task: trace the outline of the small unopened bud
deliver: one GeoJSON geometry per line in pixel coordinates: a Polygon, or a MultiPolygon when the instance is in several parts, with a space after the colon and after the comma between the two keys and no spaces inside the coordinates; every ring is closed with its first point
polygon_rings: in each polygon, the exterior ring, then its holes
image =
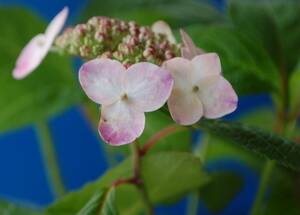
{"type": "Polygon", "coordinates": [[[105,38],[103,33],[99,31],[97,31],[96,33],[95,31],[94,39],[99,42],[103,42],[105,38]]]}
{"type": "Polygon", "coordinates": [[[91,52],[91,51],[90,47],[83,45],[85,46],[82,46],[79,48],[80,56],[85,57],[87,57],[91,52]]]}
{"type": "Polygon", "coordinates": [[[143,53],[143,56],[146,58],[150,57],[148,56],[153,56],[155,52],[155,49],[153,47],[149,47],[145,49],[143,53]]]}
{"type": "Polygon", "coordinates": [[[75,32],[79,37],[83,37],[86,33],[87,29],[86,25],[82,24],[80,24],[76,26],[74,30],[75,30],[75,32]]]}
{"type": "Polygon", "coordinates": [[[175,57],[175,54],[170,50],[166,50],[165,53],[165,57],[167,60],[175,57]]]}

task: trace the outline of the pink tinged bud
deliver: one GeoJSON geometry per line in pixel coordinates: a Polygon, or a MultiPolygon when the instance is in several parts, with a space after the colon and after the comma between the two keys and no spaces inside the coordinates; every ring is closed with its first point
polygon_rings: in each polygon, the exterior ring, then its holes
{"type": "Polygon", "coordinates": [[[192,60],[195,56],[206,53],[201,49],[197,47],[196,47],[194,43],[190,37],[186,32],[181,29],[180,31],[181,37],[183,43],[183,47],[181,47],[181,53],[182,57],[192,60]]]}
{"type": "Polygon", "coordinates": [[[165,57],[167,60],[171,59],[175,57],[175,55],[172,51],[168,50],[165,52],[165,57]]]}
{"type": "Polygon", "coordinates": [[[99,42],[103,42],[105,38],[104,34],[101,32],[98,31],[96,32],[95,33],[94,39],[99,42]]]}
{"type": "Polygon", "coordinates": [[[138,63],[133,65],[126,69],[122,64],[117,61],[108,59],[95,59],[84,64],[80,69],[79,74],[79,78],[81,85],[87,96],[95,102],[102,105],[101,112],[101,119],[99,125],[99,133],[105,142],[116,146],[131,143],[142,134],[145,124],[145,117],[144,112],[152,112],[162,107],[168,98],[171,92],[173,84],[173,79],[170,73],[162,68],[150,63],[138,63]]]}
{"type": "Polygon", "coordinates": [[[87,32],[87,28],[85,24],[80,24],[76,26],[74,30],[76,34],[80,37],[86,36],[85,35],[87,32]]]}
{"type": "Polygon", "coordinates": [[[165,62],[162,66],[172,73],[175,83],[170,97],[168,101],[168,105],[172,118],[178,123],[184,125],[190,125],[195,123],[200,120],[203,116],[212,119],[219,118],[232,112],[237,108],[238,98],[230,83],[221,75],[221,67],[220,60],[217,54],[213,53],[199,55],[190,60],[179,57],[174,58],[165,62]]]}
{"type": "Polygon", "coordinates": [[[157,34],[161,34],[166,36],[169,42],[173,44],[176,43],[176,40],[170,27],[166,22],[162,21],[158,21],[154,23],[151,28],[153,32],[157,34]]]}
{"type": "Polygon", "coordinates": [[[65,22],[67,18],[68,13],[68,9],[66,6],[61,12],[57,14],[49,24],[44,34],[40,34],[36,36],[24,47],[19,56],[16,62],[15,67],[13,71],[13,77],[16,79],[21,79],[25,77],[35,70],[39,65],[45,57],[50,49],[56,37],[62,29],[65,22]]]}

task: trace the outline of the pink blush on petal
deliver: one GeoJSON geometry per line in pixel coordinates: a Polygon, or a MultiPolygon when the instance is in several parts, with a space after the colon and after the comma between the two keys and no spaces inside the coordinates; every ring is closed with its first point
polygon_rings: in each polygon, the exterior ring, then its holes
{"type": "Polygon", "coordinates": [[[127,142],[131,142],[133,141],[130,133],[126,132],[126,130],[120,130],[118,131],[114,130],[112,126],[103,122],[104,123],[100,123],[99,129],[99,133],[103,140],[109,144],[117,146],[120,145],[126,144],[127,142]]]}

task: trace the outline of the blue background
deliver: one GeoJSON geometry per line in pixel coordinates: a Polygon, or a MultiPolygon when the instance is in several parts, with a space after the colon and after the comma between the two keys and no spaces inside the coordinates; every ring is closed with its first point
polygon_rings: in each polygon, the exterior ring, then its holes
{"type": "MultiPolygon", "coordinates": [[[[37,136],[33,127],[28,127],[0,135],[0,169],[1,173],[0,182],[0,196],[7,199],[19,202],[26,202],[38,207],[43,207],[53,202],[54,196],[48,183],[44,166],[39,147],[37,136]]],[[[49,121],[57,152],[59,165],[64,184],[67,190],[71,190],[78,189],[86,183],[95,179],[103,174],[108,167],[103,148],[93,130],[85,119],[83,114],[79,107],[74,107],[53,118],[49,121]]],[[[233,159],[231,160],[218,160],[207,164],[206,169],[210,172],[230,169],[242,176],[245,181],[244,186],[240,192],[224,210],[219,214],[238,215],[247,214],[252,203],[257,188],[258,180],[258,174],[246,166],[233,159]]],[[[20,6],[28,8],[32,10],[47,20],[49,20],[66,5],[70,7],[70,15],[69,24],[71,24],[79,14],[87,3],[87,0],[58,0],[52,1],[30,0],[0,0],[0,6],[20,6]]],[[[236,117],[258,106],[264,105],[271,105],[270,97],[264,95],[241,98],[238,111],[230,117],[236,117]]],[[[186,198],[179,203],[173,206],[164,206],[157,208],[158,214],[183,214],[186,209],[186,198]]],[[[224,1],[217,0],[213,0],[212,3],[217,7],[222,10],[224,9],[224,1]]],[[[203,203],[200,201],[199,214],[210,214],[203,203]]]]}

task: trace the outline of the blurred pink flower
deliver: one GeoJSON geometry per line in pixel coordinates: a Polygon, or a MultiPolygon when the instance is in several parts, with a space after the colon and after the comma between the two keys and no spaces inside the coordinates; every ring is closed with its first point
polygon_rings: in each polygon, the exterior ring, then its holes
{"type": "Polygon", "coordinates": [[[186,32],[181,29],[180,32],[183,45],[183,47],[181,49],[181,55],[183,58],[190,59],[190,60],[194,58],[194,57],[198,55],[206,53],[201,49],[197,47],[196,47],[194,43],[190,37],[186,32]]]}
{"type": "Polygon", "coordinates": [[[102,105],[101,110],[101,117],[99,127],[99,133],[104,141],[112,145],[121,145],[131,143],[142,134],[145,124],[145,117],[144,112],[152,112],[162,107],[167,100],[171,92],[173,84],[173,80],[171,74],[164,69],[153,64],[144,62],[135,64],[126,69],[120,62],[114,60],[101,58],[93,60],[86,63],[80,68],[79,74],[79,78],[82,88],[90,99],[97,103],[102,105]]]}
{"type": "Polygon", "coordinates": [[[212,53],[195,56],[192,60],[179,57],[166,61],[163,66],[172,73],[174,80],[174,86],[170,97],[168,101],[168,106],[172,117],[178,124],[189,125],[196,123],[202,116],[213,119],[221,117],[234,111],[237,107],[238,98],[230,83],[221,75],[221,67],[220,60],[217,54],[212,53]]]}
{"type": "Polygon", "coordinates": [[[16,79],[21,79],[29,75],[32,71],[36,69],[45,57],[50,49],[56,37],[62,29],[67,18],[68,13],[68,9],[66,6],[62,11],[55,16],[46,29],[45,33],[36,35],[35,37],[31,39],[29,43],[24,47],[19,56],[16,62],[15,67],[13,71],[13,77],[16,79]]]}

